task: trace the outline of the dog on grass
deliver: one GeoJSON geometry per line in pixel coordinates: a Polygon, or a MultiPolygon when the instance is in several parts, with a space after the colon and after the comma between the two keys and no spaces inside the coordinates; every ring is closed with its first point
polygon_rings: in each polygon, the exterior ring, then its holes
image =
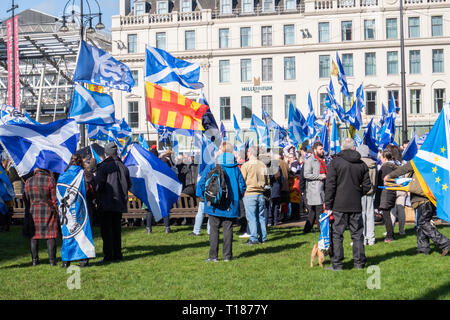
{"type": "Polygon", "coordinates": [[[319,247],[318,243],[314,243],[316,244],[314,245],[311,253],[310,265],[311,269],[314,265],[315,259],[315,257],[318,257],[318,260],[319,266],[323,268],[323,264],[324,258],[325,256],[330,254],[330,249],[328,249],[324,251],[320,250],[319,247]]]}

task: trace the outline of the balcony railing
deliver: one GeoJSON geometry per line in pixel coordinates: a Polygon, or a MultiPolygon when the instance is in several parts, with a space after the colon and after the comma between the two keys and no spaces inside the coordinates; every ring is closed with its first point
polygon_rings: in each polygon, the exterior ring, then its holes
{"type": "Polygon", "coordinates": [[[269,15],[280,14],[304,13],[305,7],[303,2],[297,5],[294,9],[287,9],[282,6],[277,6],[272,10],[263,10],[263,8],[259,7],[254,8],[254,10],[248,11],[243,11],[242,8],[235,8],[230,12],[222,12],[219,10],[212,10],[212,18],[215,19],[234,17],[253,16],[269,15]]]}

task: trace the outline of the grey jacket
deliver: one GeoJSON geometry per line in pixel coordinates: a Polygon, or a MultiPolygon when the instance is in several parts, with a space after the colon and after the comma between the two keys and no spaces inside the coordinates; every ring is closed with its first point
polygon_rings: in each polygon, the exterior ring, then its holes
{"type": "Polygon", "coordinates": [[[325,180],[321,180],[320,175],[320,163],[314,156],[310,156],[306,161],[304,165],[304,176],[306,183],[306,201],[308,205],[322,205],[325,199],[324,184],[325,180]]]}

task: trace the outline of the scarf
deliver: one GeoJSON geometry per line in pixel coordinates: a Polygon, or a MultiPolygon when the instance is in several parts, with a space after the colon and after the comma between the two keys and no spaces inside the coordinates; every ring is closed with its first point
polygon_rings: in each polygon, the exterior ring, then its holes
{"type": "Polygon", "coordinates": [[[314,155],[315,158],[319,161],[320,167],[320,174],[327,174],[327,167],[324,159],[317,157],[319,156],[314,155]]]}

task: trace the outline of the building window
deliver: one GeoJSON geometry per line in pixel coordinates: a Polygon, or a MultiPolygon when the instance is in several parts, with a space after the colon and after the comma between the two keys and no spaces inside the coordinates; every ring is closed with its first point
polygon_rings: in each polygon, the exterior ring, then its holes
{"type": "Polygon", "coordinates": [[[376,91],[367,91],[366,94],[366,107],[367,107],[366,111],[367,115],[375,115],[376,113],[376,91]]]}
{"type": "Polygon", "coordinates": [[[262,61],[262,81],[272,81],[272,58],[263,58],[262,61]]]}
{"type": "Polygon", "coordinates": [[[330,75],[330,56],[328,55],[320,55],[319,58],[319,77],[322,78],[328,78],[330,75]]]}
{"type": "Polygon", "coordinates": [[[185,31],[185,50],[191,50],[195,49],[195,31],[193,30],[188,30],[190,31],[185,31]]]}
{"type": "Polygon", "coordinates": [[[263,26],[261,29],[261,45],[264,46],[271,46],[272,44],[272,27],[270,26],[263,26]]]}
{"type": "Polygon", "coordinates": [[[352,21],[342,21],[341,24],[341,30],[342,34],[341,39],[343,41],[348,41],[352,40],[352,21]]]}
{"type": "Polygon", "coordinates": [[[251,59],[242,59],[240,60],[241,72],[241,82],[244,82],[251,81],[251,59]]]}
{"type": "Polygon", "coordinates": [[[394,97],[394,102],[397,107],[399,106],[399,91],[397,90],[388,90],[388,109],[391,104],[392,96],[394,97]]]}
{"type": "Polygon", "coordinates": [[[409,38],[415,38],[420,37],[420,22],[419,17],[409,17],[408,20],[408,34],[409,38]]]}
{"type": "Polygon", "coordinates": [[[284,57],[284,80],[295,80],[296,76],[295,67],[295,57],[284,57]]]}
{"type": "Polygon", "coordinates": [[[137,51],[137,35],[135,34],[129,34],[127,38],[128,38],[128,53],[136,53],[137,51]]]}
{"type": "Polygon", "coordinates": [[[181,2],[181,12],[191,12],[192,10],[192,0],[180,0],[181,2]]]}
{"type": "Polygon", "coordinates": [[[166,50],[166,33],[164,32],[157,32],[156,35],[156,47],[159,49],[166,50]]]}
{"type": "Polygon", "coordinates": [[[285,112],[285,119],[288,119],[289,113],[289,105],[292,103],[293,106],[296,107],[296,95],[294,94],[289,94],[284,96],[285,112]]]}
{"type": "Polygon", "coordinates": [[[135,128],[139,127],[139,109],[138,107],[139,105],[137,101],[129,101],[128,104],[128,123],[131,128],[135,128]]]}
{"type": "Polygon", "coordinates": [[[320,43],[325,42],[329,42],[330,40],[330,31],[329,22],[322,22],[318,24],[319,32],[319,41],[320,43]]]}
{"type": "Polygon", "coordinates": [[[241,120],[247,120],[251,118],[252,116],[252,97],[250,96],[242,96],[241,99],[241,120]]]}
{"type": "Polygon", "coordinates": [[[242,3],[242,12],[247,13],[252,13],[254,10],[254,4],[253,0],[243,0],[242,3]]]}
{"type": "Polygon", "coordinates": [[[221,0],[221,5],[220,9],[221,14],[231,14],[232,12],[232,0],[221,0]]]}
{"type": "Polygon", "coordinates": [[[420,50],[410,50],[409,53],[410,71],[411,74],[417,74],[421,72],[420,57],[420,50]]]}
{"type": "Polygon", "coordinates": [[[220,83],[229,82],[230,80],[230,61],[228,60],[220,60],[219,63],[219,81],[220,83]]]}
{"type": "Polygon", "coordinates": [[[443,20],[442,16],[433,16],[431,17],[432,31],[432,35],[433,37],[438,36],[443,36],[443,20]]]}
{"type": "Polygon", "coordinates": [[[240,46],[243,47],[249,47],[251,42],[250,41],[250,37],[251,31],[250,27],[244,27],[240,28],[240,46]]]}
{"type": "Polygon", "coordinates": [[[398,52],[396,51],[388,51],[387,54],[387,74],[398,74],[398,52]]]}
{"type": "Polygon", "coordinates": [[[410,90],[410,104],[411,108],[410,112],[414,114],[418,114],[421,113],[421,90],[419,89],[414,89],[410,90]]]}
{"type": "Polygon", "coordinates": [[[225,29],[219,29],[219,48],[228,48],[229,46],[229,29],[227,28],[225,29]]]}
{"type": "Polygon", "coordinates": [[[230,97],[220,97],[220,120],[230,120],[231,111],[230,102],[230,97]]]}
{"type": "Polygon", "coordinates": [[[397,39],[398,35],[397,30],[397,18],[387,18],[386,21],[386,39],[397,39]]]}
{"type": "Polygon", "coordinates": [[[326,102],[328,95],[327,93],[320,93],[320,97],[319,95],[320,101],[320,115],[323,115],[325,111],[329,107],[327,107],[325,102],[326,102]]]}
{"type": "Polygon", "coordinates": [[[135,82],[135,87],[138,87],[139,83],[138,80],[139,82],[139,76],[138,78],[139,73],[138,70],[131,70],[131,73],[133,78],[135,82]]]}
{"type": "Polygon", "coordinates": [[[284,45],[291,45],[295,43],[295,36],[294,25],[284,25],[284,45]]]}
{"type": "Polygon", "coordinates": [[[444,63],[443,59],[444,59],[443,53],[443,49],[433,49],[432,52],[432,72],[435,73],[440,73],[444,72],[444,63]]]}
{"type": "Polygon", "coordinates": [[[273,106],[272,95],[263,95],[262,98],[262,109],[266,111],[272,118],[273,116],[273,106]]]}
{"type": "Polygon", "coordinates": [[[296,0],[286,0],[284,1],[285,5],[285,10],[295,10],[296,8],[296,0]]]}
{"type": "Polygon", "coordinates": [[[274,0],[263,0],[263,11],[266,12],[273,12],[274,10],[274,0]]]}
{"type": "Polygon", "coordinates": [[[342,57],[342,63],[345,75],[348,76],[353,76],[353,54],[343,54],[342,57]]]}
{"type": "Polygon", "coordinates": [[[167,14],[168,12],[168,1],[158,1],[157,4],[157,13],[160,14],[167,14]]]}
{"type": "Polygon", "coordinates": [[[434,89],[434,112],[436,113],[440,113],[442,109],[445,102],[445,89],[434,89]]]}
{"type": "Polygon", "coordinates": [[[143,2],[139,3],[135,3],[135,15],[137,16],[145,14],[145,3],[141,3],[143,2]]]}
{"type": "Polygon", "coordinates": [[[364,20],[364,34],[365,40],[371,40],[375,39],[375,20],[373,19],[369,20],[364,20]]]}
{"type": "Polygon", "coordinates": [[[371,76],[376,75],[376,56],[375,52],[371,52],[369,53],[365,53],[365,75],[367,76],[371,76]]]}

